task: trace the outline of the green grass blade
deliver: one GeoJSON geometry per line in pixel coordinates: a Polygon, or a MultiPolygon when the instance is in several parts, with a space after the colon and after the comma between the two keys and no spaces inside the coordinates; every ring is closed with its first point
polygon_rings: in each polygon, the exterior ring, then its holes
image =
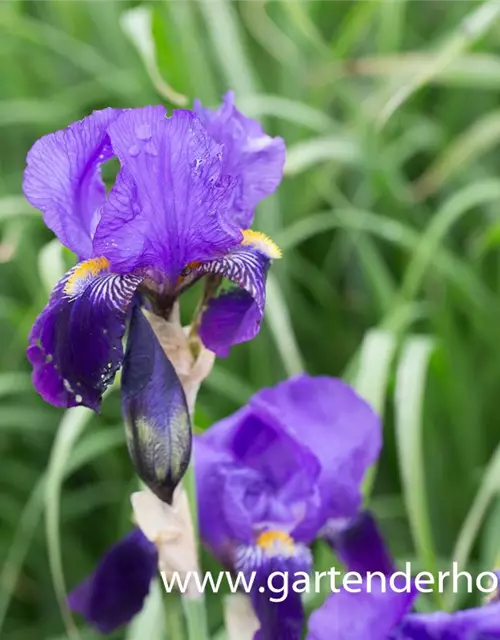
{"type": "Polygon", "coordinates": [[[358,43],[365,40],[370,28],[374,21],[377,10],[376,3],[364,2],[351,5],[343,20],[338,31],[332,39],[332,48],[335,54],[336,59],[346,58],[351,51],[356,49],[358,43]]]}
{"type": "MultiPolygon", "coordinates": [[[[500,491],[500,444],[493,454],[483,475],[480,487],[469,510],[457,536],[452,556],[452,561],[456,562],[459,570],[467,570],[472,550],[492,500],[500,491]]],[[[449,588],[445,595],[446,610],[453,610],[458,594],[453,591],[449,584],[449,588]]]]}
{"type": "Polygon", "coordinates": [[[246,55],[242,38],[233,3],[227,0],[201,0],[198,4],[203,16],[220,66],[225,76],[227,86],[233,88],[240,96],[256,93],[257,85],[253,70],[246,55]]]}
{"type": "Polygon", "coordinates": [[[500,181],[493,179],[471,184],[454,194],[441,208],[432,219],[421,239],[408,267],[401,286],[401,296],[407,299],[414,297],[417,293],[427,271],[433,266],[435,256],[440,253],[440,246],[446,235],[452,227],[464,214],[478,206],[500,201],[500,181]]]}
{"type": "MultiPolygon", "coordinates": [[[[423,242],[421,237],[416,230],[405,224],[372,212],[353,208],[316,213],[299,220],[282,231],[276,238],[277,242],[284,252],[288,251],[311,237],[329,230],[345,228],[350,229],[357,229],[368,232],[388,242],[406,249],[411,253],[414,260],[419,250],[423,253],[425,259],[429,254],[428,250],[418,248],[423,242]]],[[[434,261],[431,265],[442,271],[445,276],[467,292],[468,296],[481,308],[489,305],[491,301],[491,295],[481,280],[465,261],[461,260],[451,253],[442,245],[439,251],[432,254],[434,261]]],[[[425,271],[420,268],[417,286],[425,271]]],[[[474,189],[478,199],[482,198],[480,190],[474,189]]],[[[461,197],[455,204],[461,206],[463,202],[461,197]]],[[[493,198],[496,193],[496,187],[492,186],[493,198]]],[[[421,265],[429,267],[429,262],[425,261],[421,265]]]]}
{"type": "Polygon", "coordinates": [[[477,161],[478,156],[497,146],[500,141],[500,111],[492,111],[473,123],[473,125],[450,143],[417,181],[413,185],[413,190],[418,198],[425,198],[434,193],[459,172],[468,171],[472,163],[477,161]]]}
{"type": "Polygon", "coordinates": [[[382,417],[384,413],[389,377],[392,363],[397,349],[397,337],[392,333],[379,329],[372,329],[366,333],[359,352],[358,371],[353,383],[357,391],[372,407],[382,417]]]}
{"type": "Polygon", "coordinates": [[[66,270],[63,253],[63,248],[58,239],[53,239],[41,249],[38,255],[38,265],[41,279],[47,293],[50,294],[55,285],[63,276],[66,270]]]}
{"type": "Polygon", "coordinates": [[[33,489],[22,512],[12,543],[8,549],[0,575],[0,635],[4,626],[7,613],[19,574],[30,545],[40,520],[43,510],[44,482],[41,478],[33,489]]]}
{"type": "Polygon", "coordinates": [[[267,300],[265,319],[268,324],[288,375],[290,376],[304,370],[304,364],[302,356],[294,334],[288,309],[281,290],[273,274],[269,274],[267,282],[267,300]]]}
{"type": "Polygon", "coordinates": [[[79,636],[67,603],[67,597],[62,560],[60,532],[60,502],[62,485],[69,458],[74,447],[92,417],[92,413],[88,409],[81,407],[76,407],[66,412],[57,432],[46,473],[45,502],[45,519],[49,562],[54,588],[67,634],[71,640],[77,640],[79,636]]]}
{"type": "Polygon", "coordinates": [[[346,135],[340,135],[333,137],[322,137],[304,141],[297,143],[288,149],[285,170],[286,176],[295,176],[320,163],[327,161],[334,161],[344,165],[351,166],[359,164],[361,159],[361,152],[357,144],[346,135]]]}
{"type": "Polygon", "coordinates": [[[254,95],[244,96],[239,99],[239,105],[243,113],[251,117],[258,119],[269,116],[275,117],[289,122],[295,124],[303,126],[315,131],[322,133],[339,126],[329,115],[318,109],[302,102],[280,96],[263,94],[264,95],[254,95]]]}
{"type": "Polygon", "coordinates": [[[24,197],[20,196],[5,196],[0,199],[0,221],[2,221],[11,218],[15,218],[21,215],[33,216],[41,219],[41,215],[39,211],[35,209],[28,203],[24,197]]]}
{"type": "MultiPolygon", "coordinates": [[[[423,411],[425,399],[425,385],[429,363],[434,347],[432,340],[426,337],[418,337],[412,336],[404,343],[400,360],[397,367],[395,397],[395,432],[403,494],[411,532],[418,556],[423,566],[429,571],[436,574],[437,570],[436,552],[434,547],[425,482],[425,465],[423,435],[423,411]]],[[[434,591],[438,607],[441,595],[434,591]]]]}
{"type": "MultiPolygon", "coordinates": [[[[371,329],[365,336],[359,352],[358,371],[354,382],[354,386],[358,393],[370,404],[377,414],[383,418],[384,414],[389,378],[391,371],[391,366],[395,356],[397,345],[397,337],[392,333],[378,329],[371,329]]],[[[368,470],[363,483],[363,494],[366,502],[369,498],[372,491],[377,469],[377,463],[368,470]]]]}
{"type": "Polygon", "coordinates": [[[140,6],[123,12],[120,21],[121,27],[137,50],[140,56],[152,82],[159,94],[170,102],[177,106],[186,107],[189,101],[188,97],[176,91],[164,80],[159,69],[156,54],[155,43],[153,37],[153,24],[152,9],[145,6],[140,6]]]}
{"type": "Polygon", "coordinates": [[[378,117],[378,127],[383,127],[398,108],[416,92],[444,69],[450,65],[454,60],[477,40],[489,29],[493,26],[500,16],[500,6],[497,1],[493,0],[482,4],[465,19],[455,32],[445,43],[438,52],[430,65],[401,85],[397,89],[382,108],[378,117]]]}

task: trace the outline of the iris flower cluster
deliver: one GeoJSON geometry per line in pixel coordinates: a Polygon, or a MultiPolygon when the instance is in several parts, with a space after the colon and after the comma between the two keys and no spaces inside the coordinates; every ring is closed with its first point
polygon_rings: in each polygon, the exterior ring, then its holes
{"type": "Polygon", "coordinates": [[[256,622],[255,640],[322,640],[481,640],[500,638],[500,605],[496,602],[464,612],[421,614],[411,612],[416,593],[334,592],[306,623],[301,596],[291,588],[283,602],[272,601],[267,578],[273,571],[310,573],[313,567],[312,544],[320,538],[330,544],[348,571],[392,573],[394,564],[372,516],[362,510],[362,480],[379,455],[383,440],[380,420],[368,404],[340,379],[302,374],[255,394],[247,405],[193,439],[191,429],[192,404],[181,372],[155,331],[155,321],[170,322],[180,295],[197,281],[205,281],[198,312],[191,325],[189,346],[194,356],[203,349],[225,357],[232,345],[254,338],[259,329],[265,306],[265,279],[272,260],[281,256],[278,247],[263,234],[250,230],[256,205],[280,185],[285,157],[284,141],[266,135],[259,124],[237,111],[231,93],[217,111],[195,104],[194,110],[176,111],[168,117],[163,107],[99,111],[65,129],[39,139],[29,153],[23,189],[29,201],[43,213],[45,223],[78,258],[78,263],[60,280],[33,327],[28,350],[35,386],[46,402],[65,407],[82,405],[98,411],[103,393],[122,366],[121,389],[126,438],[131,460],[150,493],[136,497],[150,515],[105,554],[95,571],[69,594],[69,605],[103,634],[129,622],[141,611],[159,566],[171,570],[197,564],[179,540],[194,534],[181,481],[193,452],[200,534],[207,549],[228,570],[257,576],[250,598],[256,622]],[[114,185],[107,191],[101,178],[100,166],[115,156],[120,166],[114,185]],[[171,527],[169,537],[161,536],[165,521],[171,527]]]}

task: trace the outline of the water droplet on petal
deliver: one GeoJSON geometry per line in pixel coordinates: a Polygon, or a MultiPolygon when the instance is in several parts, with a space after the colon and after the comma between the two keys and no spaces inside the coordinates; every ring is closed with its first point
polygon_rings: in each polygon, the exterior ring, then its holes
{"type": "Polygon", "coordinates": [[[152,135],[151,128],[149,124],[144,124],[136,127],[135,132],[138,139],[141,140],[146,141],[151,139],[152,135]]]}
{"type": "Polygon", "coordinates": [[[131,157],[137,157],[140,151],[139,147],[137,145],[133,145],[129,147],[128,152],[131,157]]]}
{"type": "Polygon", "coordinates": [[[156,147],[151,143],[147,143],[144,148],[145,152],[149,155],[154,157],[158,156],[158,152],[156,147]]]}

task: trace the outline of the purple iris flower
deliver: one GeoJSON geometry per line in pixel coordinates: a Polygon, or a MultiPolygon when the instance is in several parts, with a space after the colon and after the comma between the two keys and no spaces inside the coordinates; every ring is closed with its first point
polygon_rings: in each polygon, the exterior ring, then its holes
{"type": "Polygon", "coordinates": [[[175,371],[140,308],[167,319],[179,294],[204,276],[206,285],[201,318],[193,321],[205,346],[219,355],[227,355],[231,345],[254,338],[259,329],[265,305],[265,279],[271,260],[281,253],[265,235],[249,230],[257,203],[276,189],[282,176],[285,153],[283,140],[266,135],[258,123],[243,116],[234,106],[232,93],[228,93],[221,108],[213,112],[196,105],[196,111],[175,111],[169,118],[162,106],[123,110],[105,109],[37,141],[28,154],[23,189],[30,203],[42,211],[45,223],[81,261],[56,284],[49,301],[32,328],[28,352],[35,386],[45,400],[57,406],[71,407],[80,404],[98,411],[103,393],[125,361],[122,390],[128,448],[139,475],[161,499],[170,502],[174,488],[185,471],[191,451],[191,431],[185,396],[175,371]],[[101,164],[116,156],[121,166],[114,185],[107,194],[100,173],[101,164]],[[130,328],[127,352],[124,357],[122,339],[128,324],[130,328]],[[215,297],[224,277],[234,285],[215,297]]]}
{"type": "Polygon", "coordinates": [[[122,339],[132,306],[138,298],[155,313],[167,318],[178,295],[204,275],[214,291],[225,277],[236,286],[205,301],[199,332],[205,346],[219,355],[227,355],[230,345],[251,339],[259,330],[265,303],[265,278],[271,259],[280,256],[277,247],[262,234],[249,230],[257,203],[276,189],[282,177],[285,154],[284,141],[265,134],[258,123],[243,116],[234,106],[232,93],[228,93],[221,108],[213,112],[197,104],[195,111],[177,110],[168,118],[163,106],[121,110],[110,108],[98,111],[61,131],[40,138],[29,152],[24,179],[24,193],[31,204],[42,211],[45,223],[81,261],[57,284],[47,305],[34,324],[27,354],[34,368],[34,385],[45,400],[57,406],[71,407],[80,404],[98,410],[102,394],[123,362],[122,339]],[[100,177],[100,166],[115,156],[121,165],[115,183],[108,194],[100,177]]]}
{"type": "MultiPolygon", "coordinates": [[[[500,638],[500,602],[491,602],[483,606],[455,612],[412,613],[411,608],[418,594],[414,588],[404,591],[401,584],[401,592],[391,591],[388,586],[383,590],[381,581],[374,579],[369,591],[365,582],[358,593],[343,589],[331,595],[322,607],[311,615],[307,640],[415,640],[492,640],[500,638]]],[[[396,570],[372,517],[368,514],[363,514],[352,527],[339,534],[337,538],[339,554],[349,570],[364,574],[377,571],[388,576],[396,570]]]]}
{"type": "Polygon", "coordinates": [[[299,375],[272,388],[259,391],[244,408],[217,424],[195,440],[195,460],[201,537],[217,558],[228,568],[257,576],[250,596],[261,625],[255,640],[292,640],[301,638],[304,616],[300,595],[289,588],[287,598],[281,602],[271,602],[272,593],[266,580],[273,571],[287,572],[290,581],[296,572],[310,572],[313,564],[309,544],[336,523],[350,521],[358,513],[361,503],[361,484],[365,471],[377,458],[381,445],[381,431],[379,419],[368,405],[345,383],[334,378],[299,375]]]}
{"type": "MultiPolygon", "coordinates": [[[[218,559],[229,568],[257,575],[251,598],[261,624],[256,640],[300,640],[304,616],[300,596],[291,590],[288,598],[281,603],[270,603],[266,580],[273,571],[287,571],[292,579],[295,572],[310,572],[312,559],[308,545],[326,530],[328,524],[351,520],[358,515],[361,503],[360,485],[365,471],[377,458],[381,445],[381,429],[379,419],[371,409],[348,385],[334,378],[299,375],[274,387],[258,392],[244,408],[213,426],[203,435],[195,438],[195,468],[198,496],[199,523],[203,540],[218,559]]],[[[122,540],[106,554],[93,575],[70,595],[70,607],[84,615],[92,625],[106,633],[126,623],[141,609],[156,571],[156,548],[137,530],[122,540]]],[[[350,549],[345,544],[339,552],[347,555],[350,549]]],[[[343,540],[337,539],[340,550],[343,540]]]]}

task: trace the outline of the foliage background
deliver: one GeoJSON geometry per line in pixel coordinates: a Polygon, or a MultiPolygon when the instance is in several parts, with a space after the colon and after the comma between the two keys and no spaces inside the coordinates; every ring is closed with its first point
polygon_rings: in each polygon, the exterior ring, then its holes
{"type": "MultiPolygon", "coordinates": [[[[370,501],[399,560],[411,559],[419,569],[446,569],[453,557],[474,571],[492,568],[500,550],[498,403],[500,384],[500,220],[499,216],[500,68],[500,7],[496,2],[454,1],[263,2],[197,1],[152,2],[154,40],[162,78],[179,93],[215,106],[225,90],[234,88],[240,109],[263,120],[268,131],[284,136],[288,146],[287,176],[278,194],[261,205],[255,227],[268,233],[284,248],[284,258],[274,267],[265,326],[254,342],[235,348],[228,359],[220,360],[200,396],[197,424],[202,428],[239,407],[254,391],[300,370],[347,377],[384,415],[385,447],[370,501]]],[[[130,526],[128,495],[136,483],[124,446],[118,393],[111,391],[98,418],[77,409],[65,414],[43,403],[32,388],[25,350],[28,331],[60,272],[72,262],[20,195],[25,154],[35,139],[105,106],[137,106],[161,101],[161,78],[149,75],[137,49],[122,29],[120,18],[132,2],[75,2],[7,0],[0,4],[0,487],[0,637],[10,640],[61,639],[65,626],[57,603],[64,600],[64,580],[70,588],[90,572],[102,552],[130,526]]],[[[459,605],[463,598],[443,597],[419,599],[420,608],[459,605]]],[[[220,622],[220,604],[209,601],[212,626],[220,622]]],[[[324,549],[317,547],[318,564],[331,562],[324,549]]],[[[132,629],[126,639],[145,637],[132,629]]],[[[185,301],[186,318],[194,301],[185,301]]]]}

